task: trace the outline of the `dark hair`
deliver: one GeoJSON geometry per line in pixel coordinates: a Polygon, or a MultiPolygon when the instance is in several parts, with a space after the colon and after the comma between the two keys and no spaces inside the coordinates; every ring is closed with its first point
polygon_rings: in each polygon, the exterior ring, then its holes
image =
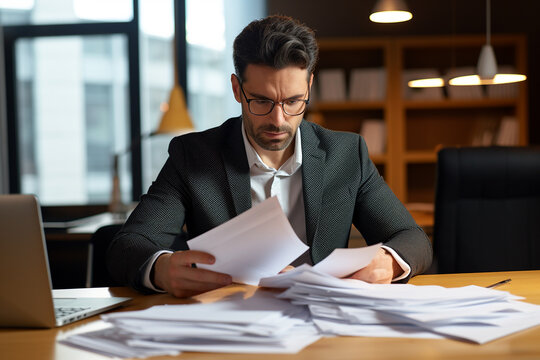
{"type": "Polygon", "coordinates": [[[318,56],[318,47],[313,30],[291,17],[274,15],[249,23],[236,38],[233,45],[233,59],[236,73],[239,78],[243,79],[244,72],[248,64],[267,65],[277,69],[281,69],[293,65],[307,70],[309,76],[313,73],[318,56]]]}

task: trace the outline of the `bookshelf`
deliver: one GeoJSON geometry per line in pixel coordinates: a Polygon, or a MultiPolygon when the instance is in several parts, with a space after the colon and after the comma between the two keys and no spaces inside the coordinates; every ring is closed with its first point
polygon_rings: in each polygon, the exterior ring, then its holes
{"type": "MultiPolygon", "coordinates": [[[[319,40],[320,58],[316,73],[315,92],[308,113],[308,119],[330,129],[361,133],[365,122],[369,120],[378,119],[384,123],[385,130],[378,140],[385,144],[384,152],[372,155],[372,159],[396,195],[405,203],[433,203],[437,152],[441,147],[497,144],[499,130],[504,119],[513,121],[518,128],[515,140],[515,145],[526,145],[528,140],[527,82],[509,85],[494,85],[498,89],[490,89],[485,86],[466,89],[458,89],[446,87],[433,90],[414,90],[406,88],[406,79],[419,73],[445,75],[474,69],[485,37],[481,35],[462,35],[456,36],[401,37],[397,38],[324,38],[319,40]],[[346,94],[354,87],[351,74],[357,69],[382,69],[384,73],[383,96],[379,98],[367,95],[365,99],[344,97],[327,101],[321,89],[325,84],[317,81],[318,74],[328,69],[339,69],[344,73],[346,94]]],[[[519,35],[492,35],[492,42],[500,69],[508,68],[526,74],[526,37],[519,35]]],[[[370,86],[367,80],[365,86],[370,86]]]]}

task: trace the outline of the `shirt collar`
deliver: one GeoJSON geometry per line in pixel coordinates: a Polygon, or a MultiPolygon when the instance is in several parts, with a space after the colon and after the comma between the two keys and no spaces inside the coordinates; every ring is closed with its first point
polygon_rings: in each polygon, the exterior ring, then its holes
{"type": "MultiPolygon", "coordinates": [[[[300,128],[299,126],[295,135],[295,147],[293,155],[277,170],[281,170],[285,172],[289,175],[293,174],[299,169],[302,164],[301,136],[300,128]]],[[[266,165],[262,160],[259,155],[250,143],[247,137],[245,130],[244,122],[242,118],[242,123],[241,130],[248,162],[250,170],[254,166],[265,169],[270,170],[276,170],[266,165]]]]}

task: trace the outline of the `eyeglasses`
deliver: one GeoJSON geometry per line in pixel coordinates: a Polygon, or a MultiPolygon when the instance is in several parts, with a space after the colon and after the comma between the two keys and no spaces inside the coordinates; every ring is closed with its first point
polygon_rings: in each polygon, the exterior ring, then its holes
{"type": "Polygon", "coordinates": [[[237,77],[239,82],[242,93],[248,105],[248,109],[253,115],[262,116],[269,114],[273,109],[276,104],[281,105],[284,113],[290,116],[297,116],[303,114],[306,110],[307,105],[309,102],[309,88],[308,91],[308,99],[291,99],[278,102],[268,99],[248,99],[243,89],[242,81],[237,77]]]}

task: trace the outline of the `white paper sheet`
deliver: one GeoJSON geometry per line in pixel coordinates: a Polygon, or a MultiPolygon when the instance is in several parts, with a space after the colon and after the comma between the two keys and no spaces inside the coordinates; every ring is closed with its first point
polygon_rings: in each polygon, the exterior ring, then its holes
{"type": "Polygon", "coordinates": [[[374,245],[358,248],[345,249],[341,248],[336,249],[327,257],[320,262],[314,265],[314,269],[323,273],[339,278],[349,275],[359,270],[368,265],[375,256],[381,247],[382,243],[379,243],[374,245]]]}
{"type": "MultiPolygon", "coordinates": [[[[264,278],[259,282],[259,286],[279,288],[288,288],[298,282],[310,281],[305,278],[313,278],[313,281],[324,286],[343,286],[347,280],[338,278],[351,274],[368,265],[380,249],[382,244],[378,243],[370,246],[352,249],[336,249],[327,257],[322,261],[313,266],[305,264],[285,273],[264,278]]],[[[353,279],[350,284],[355,284],[364,283],[353,279]]]]}
{"type": "Polygon", "coordinates": [[[271,276],[276,274],[305,252],[308,248],[296,235],[282,210],[276,197],[272,197],[257,205],[227,222],[187,242],[190,249],[204,251],[215,256],[216,261],[213,265],[197,264],[198,267],[231,275],[234,282],[257,285],[261,278],[271,276]]]}

